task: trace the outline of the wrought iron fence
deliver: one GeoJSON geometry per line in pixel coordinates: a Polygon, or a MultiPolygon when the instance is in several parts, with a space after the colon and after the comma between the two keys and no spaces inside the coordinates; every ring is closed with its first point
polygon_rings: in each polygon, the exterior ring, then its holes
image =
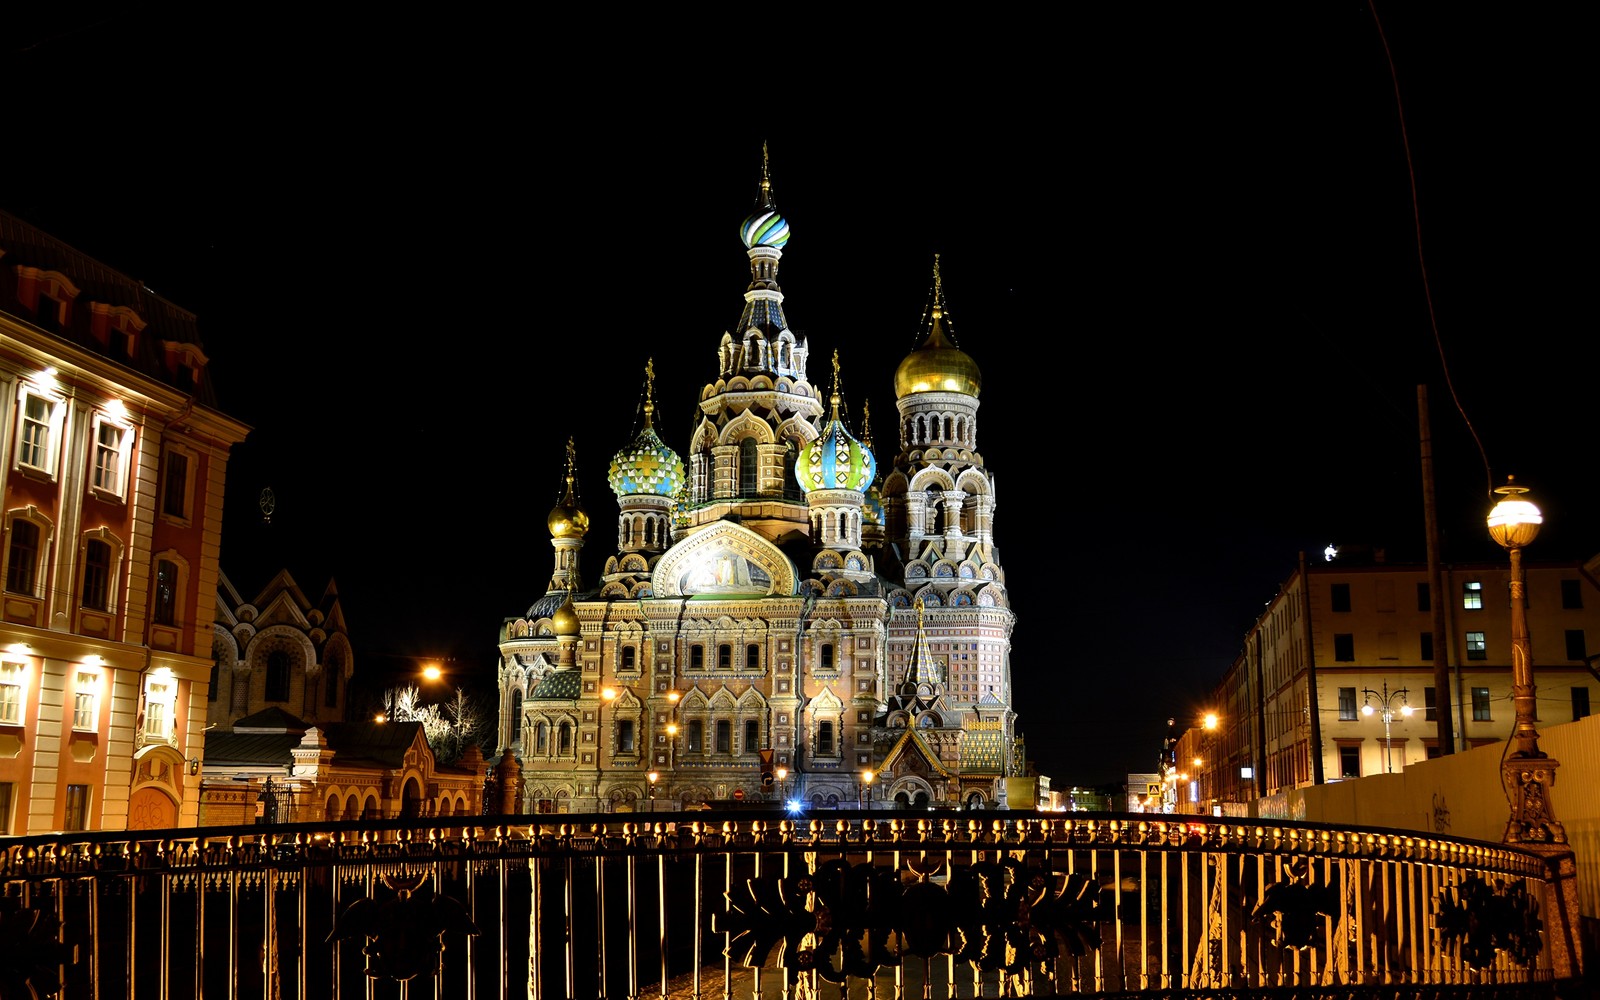
{"type": "Polygon", "coordinates": [[[0,838],[0,999],[56,993],[69,998],[437,998],[1001,996],[1050,994],[1343,997],[1554,995],[1539,911],[1547,872],[1541,858],[1503,845],[1290,822],[1232,823],[1120,814],[817,814],[793,821],[741,813],[657,816],[463,817],[0,838]]]}

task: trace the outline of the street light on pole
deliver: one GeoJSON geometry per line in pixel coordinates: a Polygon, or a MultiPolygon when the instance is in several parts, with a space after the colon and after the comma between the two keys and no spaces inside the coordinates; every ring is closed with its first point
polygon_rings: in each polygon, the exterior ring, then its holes
{"type": "Polygon", "coordinates": [[[786,795],[786,778],[789,771],[783,767],[778,767],[775,771],[775,775],[778,783],[780,800],[786,810],[790,807],[786,795]]]}
{"type": "Polygon", "coordinates": [[[595,755],[596,775],[595,784],[596,812],[605,812],[601,786],[601,779],[603,774],[604,748],[608,743],[603,718],[604,707],[612,703],[619,693],[614,687],[608,685],[601,690],[602,701],[598,707],[596,720],[598,731],[596,740],[595,755]]]}
{"type": "Polygon", "coordinates": [[[1385,680],[1382,685],[1382,694],[1369,688],[1363,688],[1364,702],[1361,713],[1369,717],[1374,714],[1374,698],[1380,707],[1382,721],[1384,725],[1385,757],[1386,772],[1392,773],[1392,755],[1391,724],[1395,713],[1393,699],[1400,699],[1399,714],[1408,719],[1413,713],[1413,708],[1407,703],[1408,689],[1403,687],[1391,693],[1385,680]]]}
{"type": "Polygon", "coordinates": [[[864,794],[866,811],[870,812],[872,808],[872,786],[875,776],[873,772],[869,769],[865,769],[860,772],[860,784],[859,789],[864,794]]]}
{"type": "Polygon", "coordinates": [[[659,772],[653,770],[647,773],[647,777],[649,784],[649,798],[650,804],[649,811],[653,814],[655,811],[655,803],[657,782],[659,777],[659,772]]]}

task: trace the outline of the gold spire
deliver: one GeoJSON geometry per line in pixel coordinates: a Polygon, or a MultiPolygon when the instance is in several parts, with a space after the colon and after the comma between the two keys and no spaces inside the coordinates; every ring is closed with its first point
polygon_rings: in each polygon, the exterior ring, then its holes
{"type": "Polygon", "coordinates": [[[840,387],[840,374],[841,368],[838,348],[834,349],[832,360],[833,376],[833,389],[831,394],[832,418],[836,423],[839,419],[839,407],[841,402],[840,387]]]}
{"type": "Polygon", "coordinates": [[[643,409],[644,417],[644,429],[652,429],[653,399],[653,383],[654,379],[653,358],[649,358],[645,369],[646,379],[646,389],[643,409]]]}
{"type": "Polygon", "coordinates": [[[767,141],[763,140],[762,150],[761,187],[761,203],[763,207],[772,207],[768,147],[767,141]]]}
{"type": "Polygon", "coordinates": [[[589,519],[578,498],[576,463],[575,438],[570,436],[567,445],[567,460],[565,476],[565,488],[562,498],[551,511],[547,519],[547,526],[554,538],[582,538],[588,530],[589,519]]]}
{"type": "Polygon", "coordinates": [[[870,420],[870,399],[863,398],[862,440],[864,444],[869,451],[875,451],[872,440],[870,420]]]}
{"type": "Polygon", "coordinates": [[[934,286],[933,307],[933,316],[935,320],[942,317],[943,309],[942,279],[940,265],[940,256],[937,252],[934,256],[933,273],[934,286]]]}

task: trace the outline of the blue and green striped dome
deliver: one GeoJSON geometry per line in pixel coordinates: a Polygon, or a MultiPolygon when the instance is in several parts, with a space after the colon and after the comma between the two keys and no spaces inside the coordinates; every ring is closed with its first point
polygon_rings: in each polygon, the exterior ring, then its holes
{"type": "Polygon", "coordinates": [[[774,209],[762,208],[742,222],[740,232],[741,240],[747,248],[762,246],[780,249],[786,245],[790,236],[790,228],[786,219],[774,209]]]}
{"type": "Polygon", "coordinates": [[[875,476],[875,460],[870,450],[851,434],[836,414],[828,423],[820,436],[801,452],[796,462],[796,478],[803,491],[843,489],[863,492],[871,486],[875,476]]]}
{"type": "Polygon", "coordinates": [[[674,498],[685,481],[685,468],[680,456],[665,444],[648,424],[638,437],[614,456],[608,475],[608,483],[615,494],[619,497],[647,494],[674,498]]]}

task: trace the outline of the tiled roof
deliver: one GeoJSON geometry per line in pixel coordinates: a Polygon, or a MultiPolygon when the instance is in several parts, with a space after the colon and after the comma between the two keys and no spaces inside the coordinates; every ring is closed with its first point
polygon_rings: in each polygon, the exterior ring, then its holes
{"type": "Polygon", "coordinates": [[[546,676],[529,696],[527,700],[572,700],[578,698],[581,692],[581,680],[577,669],[563,669],[554,671],[546,676]]]}

